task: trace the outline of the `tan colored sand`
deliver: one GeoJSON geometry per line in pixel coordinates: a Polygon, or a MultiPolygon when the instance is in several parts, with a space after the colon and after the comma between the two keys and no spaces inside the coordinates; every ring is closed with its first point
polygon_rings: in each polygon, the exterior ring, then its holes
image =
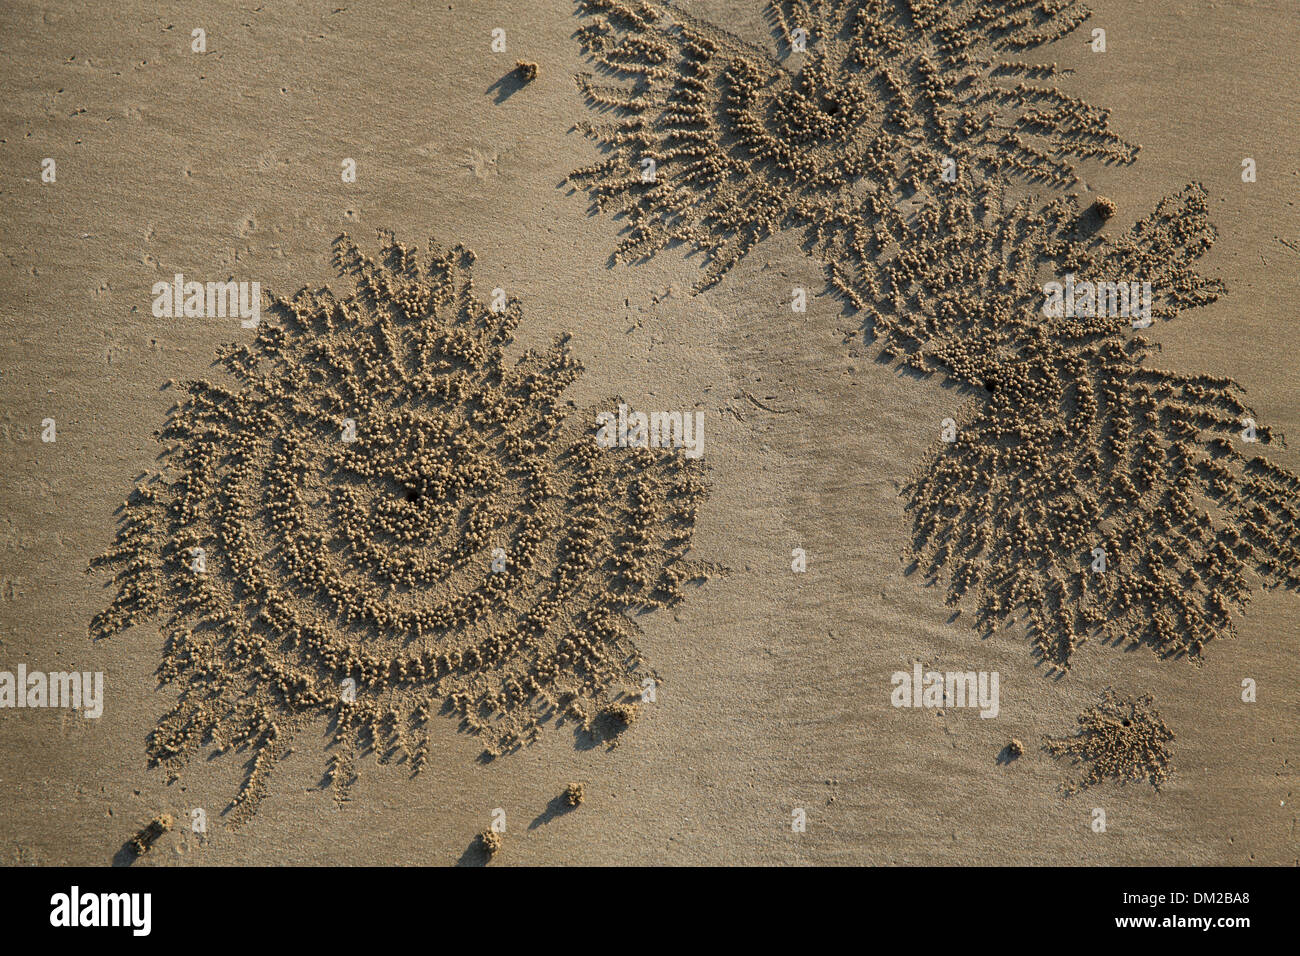
{"type": "MultiPolygon", "coordinates": [[[[497,807],[507,812],[505,863],[879,862],[1294,863],[1297,707],[1283,677],[1293,670],[1294,595],[1259,593],[1233,639],[1211,646],[1200,669],[1087,642],[1075,650],[1068,675],[1049,679],[1014,630],[982,640],[932,589],[902,575],[910,531],[899,493],[966,395],[879,364],[862,348],[860,321],[827,295],[822,264],[787,233],[755,245],[716,286],[695,297],[701,258],[670,248],[648,262],[608,268],[621,223],[588,213],[589,197],[560,184],[601,155],[574,127],[593,118],[571,77],[593,70],[573,34],[580,22],[565,5],[485,1],[368,17],[327,4],[249,12],[202,4],[187,16],[208,29],[209,55],[188,53],[189,24],[128,3],[106,31],[69,2],[3,9],[6,93],[0,155],[7,169],[0,286],[0,415],[0,662],[105,671],[108,699],[102,720],[55,712],[0,713],[0,852],[8,862],[105,864],[146,819],[207,807],[208,833],[177,826],[139,863],[456,863],[497,807]],[[570,732],[547,733],[514,756],[479,765],[482,742],[445,719],[430,724],[432,762],[416,780],[401,766],[366,765],[340,810],[320,778],[321,737],[286,755],[257,814],[240,832],[227,831],[219,809],[244,779],[240,761],[193,762],[175,785],[146,767],[147,734],[176,703],[156,682],[164,638],[147,622],[109,641],[87,642],[84,626],[112,595],[84,564],[112,543],[125,484],[156,465],[152,435],[173,401],[158,384],[210,377],[215,348],[244,334],[215,320],[159,322],[149,314],[149,286],[180,271],[199,279],[237,277],[287,291],[332,280],[322,251],[341,230],[366,237],[382,226],[404,237],[437,236],[475,248],[479,289],[508,288],[528,314],[513,356],[567,331],[587,370],[570,396],[580,409],[619,393],[634,401],[707,410],[712,491],[691,538],[695,551],[732,569],[672,610],[646,616],[636,645],[664,680],[615,750],[581,749],[570,732]],[[1066,729],[1106,685],[1150,691],[1178,739],[1178,772],[1164,788],[1095,786],[1085,799],[1061,797],[1062,767],[1032,747],[1009,771],[993,759],[1011,735],[1027,741],[1066,729]],[[916,658],[1001,671],[1002,718],[890,709],[889,674],[916,658]],[[582,813],[547,814],[561,780],[586,781],[582,813]],[[497,85],[521,57],[540,66],[532,83],[497,85]],[[1094,796],[1111,823],[1105,836],[1087,826],[1094,796]],[[793,285],[810,290],[807,315],[789,313],[793,285]],[[511,31],[507,53],[487,52],[493,26],[511,31]],[[39,183],[42,157],[59,158],[57,185],[39,183]],[[41,444],[39,422],[57,417],[59,442],[41,444]],[[339,162],[358,158],[358,182],[340,183],[339,162]],[[807,550],[808,573],[791,573],[791,549],[807,550]],[[1259,681],[1259,703],[1242,703],[1241,681],[1259,681]],[[807,810],[807,832],[791,832],[792,809],[807,810]]],[[[1135,166],[1079,165],[1087,187],[1117,202],[1107,233],[1122,234],[1163,197],[1202,181],[1219,238],[1197,271],[1228,280],[1226,295],[1155,330],[1162,367],[1236,379],[1262,422],[1290,437],[1300,433],[1289,304],[1297,299],[1295,183],[1289,6],[1271,1],[1250,8],[1091,2],[1112,52],[1094,56],[1077,37],[1053,44],[1049,57],[1074,73],[1061,87],[1111,109],[1110,127],[1143,146],[1135,166]],[[1259,183],[1240,183],[1242,156],[1259,160],[1259,183]]],[[[770,41],[760,3],[716,1],[681,5],[759,43],[770,41]]],[[[1278,464],[1294,472],[1300,460],[1283,448],[1278,464]]]]}

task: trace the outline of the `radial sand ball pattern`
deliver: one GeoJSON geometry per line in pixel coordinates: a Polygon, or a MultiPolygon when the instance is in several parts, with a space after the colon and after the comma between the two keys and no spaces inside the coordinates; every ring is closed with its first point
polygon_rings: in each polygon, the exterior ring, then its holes
{"type": "Polygon", "coordinates": [[[1045,737],[1043,746],[1047,753],[1082,770],[1082,776],[1062,787],[1065,794],[1074,794],[1104,782],[1146,781],[1159,791],[1175,771],[1170,747],[1176,738],[1157,710],[1150,695],[1122,697],[1108,687],[1100,696],[1097,703],[1079,715],[1077,733],[1071,736],[1045,737]]]}
{"type": "Polygon", "coordinates": [[[646,681],[658,680],[637,651],[632,614],[680,601],[684,583],[706,577],[713,566],[686,559],[697,508],[706,494],[699,463],[670,450],[599,448],[594,439],[595,412],[578,414],[561,396],[583,370],[562,339],[510,362],[506,354],[523,313],[517,299],[495,312],[474,295],[471,252],[459,246],[424,256],[388,237],[374,260],[344,236],[336,243],[335,266],[355,287],[343,298],[324,288],[272,303],[278,321],[262,323],[252,344],[226,347],[218,357],[223,381],[189,381],[160,433],[163,466],[124,503],[117,544],[93,563],[114,570],[115,597],[90,625],[93,637],[114,635],[143,617],[159,619],[167,637],[160,676],[180,697],[149,738],[149,756],[174,771],[199,752],[247,751],[249,772],[233,804],[236,821],[249,814],[266,791],[267,776],[295,733],[314,720],[326,721],[330,737],[327,778],[343,800],[361,753],[407,762],[415,773],[429,760],[428,721],[437,712],[451,713],[486,741],[486,755],[503,753],[533,740],[547,718],[573,719],[584,732],[607,736],[626,725],[646,681]]]}
{"type": "Polygon", "coordinates": [[[1146,644],[1162,656],[1200,660],[1210,642],[1233,633],[1256,588],[1300,589],[1300,478],[1265,457],[1281,437],[1260,423],[1252,440],[1243,425],[1258,418],[1232,378],[1184,373],[1157,366],[1159,346],[1134,329],[1131,316],[1109,312],[1048,320],[1043,314],[1043,279],[1070,274],[1080,281],[1139,275],[1151,281],[1151,321],[1168,321],[1217,299],[1224,285],[1196,270],[1214,238],[1204,189],[1194,184],[1163,200],[1127,232],[1098,236],[1079,226],[1083,213],[1075,196],[1038,208],[1028,200],[1008,216],[931,214],[920,217],[913,247],[885,268],[881,307],[871,310],[871,326],[884,354],[906,370],[938,375],[965,388],[951,442],[938,439],[904,491],[912,518],[912,558],[923,575],[946,582],[950,605],[973,599],[976,626],[989,633],[1022,618],[1037,653],[1053,668],[1068,668],[1078,646],[1094,636],[1115,645],[1146,644]],[[1106,556],[1104,570],[1095,562],[1097,548],[1106,556]]]}
{"type": "Polygon", "coordinates": [[[661,0],[583,0],[578,40],[598,72],[579,74],[576,82],[599,118],[578,126],[605,151],[601,161],[572,172],[568,182],[589,194],[594,210],[625,217],[625,238],[612,257],[619,262],[645,258],[678,241],[704,251],[708,265],[696,289],[716,284],[754,245],[781,229],[799,229],[840,293],[859,308],[876,294],[876,264],[906,242],[908,209],[980,192],[990,178],[1015,177],[1029,183],[1065,187],[1077,184],[1076,164],[1085,158],[1126,165],[1139,151],[1110,130],[1108,113],[1064,92],[1059,85],[1070,71],[1022,57],[1072,33],[1089,17],[1088,8],[1071,0],[774,0],[764,7],[771,36],[754,44],[661,0]]]}

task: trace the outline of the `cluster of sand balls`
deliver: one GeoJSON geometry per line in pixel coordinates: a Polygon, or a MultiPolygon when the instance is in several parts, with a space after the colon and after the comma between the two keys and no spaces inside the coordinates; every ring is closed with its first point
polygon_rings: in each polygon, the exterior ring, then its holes
{"type": "Polygon", "coordinates": [[[767,21],[788,46],[769,52],[658,0],[584,0],[579,39],[601,77],[579,76],[579,86],[607,120],[583,127],[609,155],[570,177],[604,211],[626,216],[628,233],[615,259],[646,257],[677,241],[709,253],[701,288],[719,280],[759,239],[780,228],[800,228],[840,294],[868,317],[885,358],[968,385],[973,397],[954,443],[941,443],[909,488],[916,566],[948,581],[951,603],[975,596],[978,626],[990,630],[1022,618],[1040,655],[1061,668],[1090,634],[1197,658],[1211,639],[1229,633],[1254,584],[1298,586],[1300,480],[1255,453],[1273,437],[1262,425],[1255,446],[1237,437],[1250,413],[1232,379],[1182,374],[1153,366],[1152,349],[1124,314],[1048,319],[1043,312],[1045,281],[1151,282],[1154,322],[1213,301],[1223,287],[1193,268],[1213,240],[1204,191],[1195,185],[1167,199],[1125,234],[1102,235],[1117,207],[1103,197],[1084,215],[1076,198],[1003,206],[1013,177],[1057,187],[1074,184],[1074,161],[1131,162],[1138,150],[1110,131],[1108,114],[1052,86],[1062,74],[1055,64],[1022,62],[1019,54],[1073,33],[1089,12],[1074,0],[937,1],[772,0],[767,21]],[[947,159],[957,162],[955,183],[939,176],[947,159]],[[1095,548],[1105,551],[1106,571],[1094,572],[1095,548]],[[640,175],[645,158],[656,163],[653,182],[640,175]]]}
{"type": "Polygon", "coordinates": [[[586,22],[577,35],[600,75],[579,75],[578,85],[593,107],[614,119],[581,127],[608,152],[606,159],[570,174],[570,183],[589,192],[595,209],[626,216],[626,236],[613,255],[616,262],[648,257],[672,243],[686,242],[708,253],[708,265],[697,288],[714,284],[760,239],[783,228],[801,228],[826,264],[834,285],[860,308],[873,289],[874,261],[901,244],[907,227],[899,206],[904,199],[941,203],[949,193],[974,193],[987,178],[1013,175],[1064,186],[1076,181],[1073,162],[1084,157],[1129,163],[1138,151],[1110,131],[1106,114],[1046,83],[1061,76],[1054,64],[1028,64],[1007,57],[1071,33],[1087,15],[1086,7],[1059,0],[1021,0],[996,5],[970,0],[930,4],[851,0],[781,0],[769,4],[768,20],[786,43],[780,50],[760,49],[661,0],[583,0],[586,22]],[[795,52],[790,45],[799,34],[807,38],[806,50],[795,52]],[[955,164],[955,182],[941,176],[949,159],[955,164]],[[653,180],[643,175],[647,159],[656,164],[653,180]]]}
{"type": "Polygon", "coordinates": [[[1254,585],[1300,587],[1300,480],[1258,454],[1274,436],[1259,425],[1256,444],[1243,440],[1243,422],[1253,416],[1232,379],[1179,374],[1152,365],[1153,348],[1122,314],[1050,319],[1043,314],[1043,280],[1076,273],[1076,281],[1142,279],[1152,282],[1152,319],[1168,318],[1218,296],[1222,285],[1197,274],[1193,266],[1212,240],[1204,191],[1195,184],[1161,202],[1152,214],[1113,240],[1083,230],[1078,200],[1068,197],[1035,209],[1028,202],[1005,218],[937,214],[921,217],[912,247],[886,268],[882,305],[871,317],[883,354],[922,372],[939,374],[970,388],[954,442],[939,441],[908,487],[915,565],[928,576],[947,579],[950,604],[974,595],[977,626],[991,632],[1022,613],[1036,649],[1050,665],[1065,668],[1079,643],[1098,633],[1108,642],[1149,645],[1162,655],[1199,657],[1208,641],[1233,632],[1233,610],[1244,608],[1254,585]],[[1096,563],[1097,548],[1104,550],[1104,570],[1096,563]]]}
{"type": "Polygon", "coordinates": [[[1085,710],[1078,718],[1078,732],[1071,736],[1045,738],[1044,749],[1055,758],[1068,760],[1082,767],[1084,772],[1081,778],[1066,784],[1063,788],[1068,795],[1107,781],[1147,781],[1158,790],[1174,771],[1169,745],[1176,739],[1154,706],[1154,701],[1150,695],[1121,697],[1108,688],[1101,695],[1097,704],[1085,710]]]}
{"type": "Polygon", "coordinates": [[[501,833],[488,827],[479,833],[477,839],[478,844],[484,856],[489,859],[495,856],[501,849],[504,843],[504,839],[501,833]]]}
{"type": "Polygon", "coordinates": [[[545,350],[506,357],[522,313],[517,300],[494,312],[474,295],[471,253],[462,247],[422,254],[389,238],[373,260],[343,236],[335,263],[355,288],[342,298],[325,289],[274,301],[279,322],[263,322],[254,342],[222,351],[222,381],[190,381],[160,434],[166,466],[125,501],[117,545],[94,563],[115,570],[116,596],[90,625],[93,637],[111,636],[146,616],[159,619],[167,635],[160,675],[180,696],[149,739],[150,757],[174,769],[200,751],[252,748],[251,770],[234,808],[250,813],[293,732],[313,719],[328,719],[333,738],[328,775],[341,795],[354,775],[354,758],[367,750],[419,770],[429,758],[427,723],[439,711],[453,714],[496,755],[530,741],[549,716],[621,728],[651,673],[635,647],[631,614],[679,601],[684,583],[707,574],[708,566],[686,559],[696,509],[706,492],[698,464],[668,450],[602,449],[594,441],[595,414],[574,414],[561,395],[582,369],[561,338],[545,350]]]}
{"type": "Polygon", "coordinates": [[[174,817],[168,813],[162,813],[139,830],[128,842],[128,846],[132,854],[136,857],[140,857],[149,853],[155,843],[166,833],[172,830],[175,824],[174,817]]]}

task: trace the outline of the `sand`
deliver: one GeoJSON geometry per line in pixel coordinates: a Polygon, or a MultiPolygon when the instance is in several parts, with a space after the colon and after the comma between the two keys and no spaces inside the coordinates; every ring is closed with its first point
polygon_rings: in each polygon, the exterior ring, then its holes
{"type": "Polygon", "coordinates": [[[5,223],[2,459],[0,667],[104,672],[104,717],[53,710],[0,710],[0,850],[9,862],[106,864],[154,818],[178,819],[134,865],[262,863],[1295,863],[1296,701],[1288,694],[1295,573],[1295,344],[1288,327],[1298,241],[1285,5],[1217,6],[1025,4],[1013,23],[967,22],[940,38],[884,3],[869,14],[883,81],[858,82],[845,3],[692,2],[645,23],[663,4],[479,4],[370,17],[324,4],[251,12],[197,9],[190,25],[126,7],[111,41],[60,4],[6,10],[5,223]],[[448,442],[466,468],[520,454],[550,475],[545,495],[517,477],[461,486],[482,521],[539,543],[535,566],[509,570],[491,624],[435,609],[494,586],[491,533],[467,537],[442,506],[462,470],[417,467],[405,442],[448,442]],[[411,417],[419,362],[403,360],[442,268],[411,279],[402,258],[476,253],[473,291],[438,318],[443,345],[501,387],[485,405],[482,383],[439,394],[450,433],[411,417]],[[1064,272],[1151,280],[1154,321],[1041,322],[1042,282],[1064,272]],[[595,413],[618,406],[704,413],[706,453],[610,456],[589,442],[595,413]],[[154,318],[150,288],[180,272],[199,280],[255,280],[281,301],[254,331],[228,318],[154,318]],[[890,675],[914,666],[1000,673],[1001,712],[891,707],[890,675]],[[610,650],[578,669],[558,636],[482,654],[554,589],[573,586],[558,633],[595,627],[610,650]],[[1169,774],[1160,733],[1130,751],[1088,741],[1106,687],[1127,701],[1155,700],[1178,761],[1169,774]],[[591,525],[603,556],[568,585],[556,543],[591,525]],[[602,467],[630,504],[609,513],[582,498],[584,469],[602,467]],[[202,575],[158,577],[161,560],[216,541],[202,575]],[[510,389],[541,390],[540,419],[526,454],[499,437],[540,411],[510,389]],[[495,288],[507,291],[510,332],[482,342],[495,288]],[[336,438],[348,417],[372,449],[363,460],[336,438]],[[674,91],[697,93],[701,112],[664,115],[674,91]],[[686,498],[674,536],[656,519],[673,495],[686,498]],[[348,328],[330,327],[331,305],[321,286],[348,305],[348,328]],[[497,407],[490,441],[468,408],[497,407]],[[116,543],[126,565],[84,569],[116,543]],[[351,586],[357,573],[388,576],[378,593],[351,586]],[[628,549],[615,539],[640,527],[655,536],[628,549]],[[1108,53],[1088,48],[1093,25],[1106,27],[1108,53]],[[358,238],[331,263],[328,249],[343,232],[358,238]],[[1244,156],[1258,160],[1258,182],[1241,182],[1244,156]],[[801,24],[812,39],[805,53],[788,43],[801,24]],[[114,513],[135,486],[155,492],[114,513]],[[953,158],[955,181],[929,175],[953,158]],[[400,545],[404,534],[451,550],[400,545]]]}

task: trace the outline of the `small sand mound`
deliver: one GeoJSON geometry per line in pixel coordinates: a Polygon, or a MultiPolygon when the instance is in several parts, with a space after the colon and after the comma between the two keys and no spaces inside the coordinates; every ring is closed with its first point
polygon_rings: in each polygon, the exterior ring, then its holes
{"type": "Polygon", "coordinates": [[[1082,778],[1064,785],[1063,789],[1071,794],[1108,780],[1123,782],[1147,779],[1158,791],[1174,770],[1168,745],[1176,739],[1155,709],[1150,695],[1121,698],[1108,688],[1102,695],[1097,705],[1084,711],[1078,718],[1079,732],[1072,736],[1045,739],[1045,750],[1055,758],[1066,758],[1086,771],[1082,778]]]}
{"type": "Polygon", "coordinates": [[[706,494],[698,463],[667,450],[598,448],[593,413],[574,415],[561,395],[582,371],[563,341],[507,362],[506,351],[523,313],[517,300],[495,313],[474,295],[471,253],[461,247],[424,256],[388,238],[375,261],[344,237],[337,245],[336,265],[356,286],[342,298],[325,289],[274,302],[281,324],[263,323],[252,345],[227,348],[220,358],[224,381],[191,381],[160,434],[166,466],[125,503],[117,545],[93,564],[115,570],[116,597],[90,625],[94,638],[112,636],[145,617],[160,620],[167,639],[160,675],[180,699],[149,739],[150,757],[174,770],[199,752],[250,748],[249,777],[234,803],[238,821],[260,800],[271,768],[306,721],[327,720],[333,741],[326,777],[343,800],[359,752],[408,762],[417,773],[429,758],[426,723],[439,710],[453,714],[496,755],[532,740],[546,716],[568,716],[586,728],[651,678],[634,643],[633,613],[678,602],[685,582],[706,576],[711,567],[685,559],[697,508],[706,494]]]}
{"type": "Polygon", "coordinates": [[[156,841],[164,834],[172,830],[174,826],[174,819],[171,814],[164,813],[153,819],[130,840],[129,845],[132,854],[137,857],[144,856],[149,852],[156,841]]]}
{"type": "Polygon", "coordinates": [[[502,834],[488,827],[478,835],[478,842],[485,856],[490,859],[500,850],[503,844],[503,839],[502,834]]]}

